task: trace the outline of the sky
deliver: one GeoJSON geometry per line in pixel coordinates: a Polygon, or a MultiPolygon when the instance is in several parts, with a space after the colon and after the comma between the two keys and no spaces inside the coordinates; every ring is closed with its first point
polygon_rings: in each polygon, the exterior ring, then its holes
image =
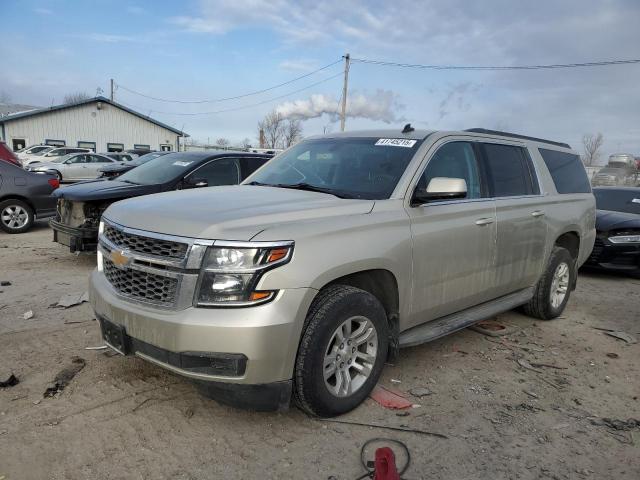
{"type": "MultiPolygon", "coordinates": [[[[9,96],[12,102],[43,106],[61,103],[66,93],[85,92],[93,96],[99,87],[108,97],[110,78],[116,80],[115,101],[188,132],[196,141],[213,143],[220,136],[239,144],[245,137],[257,144],[257,123],[272,110],[303,120],[304,136],[340,130],[336,109],[342,94],[342,56],[348,52],[353,58],[428,65],[536,65],[640,58],[640,0],[487,0],[480,2],[457,0],[387,2],[372,0],[248,0],[122,1],[0,0],[3,30],[0,45],[0,95],[9,96]],[[329,65],[321,71],[266,92],[225,101],[183,103],[152,100],[134,92],[161,99],[191,102],[236,97],[285,83],[329,65]]],[[[410,69],[352,62],[349,78],[347,130],[371,128],[401,129],[408,121],[417,128],[440,129],[490,128],[564,141],[581,151],[583,134],[600,132],[604,135],[603,158],[614,152],[640,153],[640,64],[552,70],[470,71],[410,69]]]]}

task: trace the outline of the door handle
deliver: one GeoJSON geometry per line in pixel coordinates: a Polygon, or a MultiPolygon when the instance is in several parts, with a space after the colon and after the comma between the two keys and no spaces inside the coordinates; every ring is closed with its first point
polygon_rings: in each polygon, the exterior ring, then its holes
{"type": "Polygon", "coordinates": [[[540,217],[545,215],[545,212],[541,210],[538,210],[531,212],[531,216],[536,217],[540,217]]]}
{"type": "Polygon", "coordinates": [[[494,222],[494,218],[489,218],[481,218],[475,221],[476,226],[477,225],[480,226],[491,224],[494,222]]]}

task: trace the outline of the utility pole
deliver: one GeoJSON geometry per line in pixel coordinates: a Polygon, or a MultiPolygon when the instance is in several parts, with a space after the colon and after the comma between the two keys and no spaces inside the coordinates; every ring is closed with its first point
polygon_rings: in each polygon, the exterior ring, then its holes
{"type": "Polygon", "coordinates": [[[348,52],[343,58],[345,59],[344,80],[343,91],[342,95],[341,116],[341,131],[344,132],[345,130],[346,113],[346,109],[348,86],[348,77],[350,65],[350,55],[348,52]]]}
{"type": "Polygon", "coordinates": [[[114,101],[114,79],[110,79],[110,100],[113,101],[114,101]]]}

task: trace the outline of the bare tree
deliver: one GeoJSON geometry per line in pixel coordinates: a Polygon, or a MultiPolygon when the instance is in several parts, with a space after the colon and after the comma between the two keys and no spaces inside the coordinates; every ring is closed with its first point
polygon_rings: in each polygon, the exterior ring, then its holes
{"type": "Polygon", "coordinates": [[[227,147],[230,145],[230,141],[228,139],[221,137],[216,140],[216,145],[220,147],[227,147]]]}
{"type": "Polygon", "coordinates": [[[282,115],[274,110],[265,116],[263,120],[258,123],[258,128],[259,136],[261,129],[264,133],[266,148],[280,148],[278,147],[282,142],[285,129],[285,120],[282,115]]]}
{"type": "Polygon", "coordinates": [[[72,93],[68,94],[67,93],[64,97],[63,103],[66,104],[70,104],[79,102],[90,99],[90,95],[85,92],[80,91],[72,93]]]}
{"type": "Polygon", "coordinates": [[[288,119],[287,123],[284,126],[283,138],[282,147],[287,148],[293,145],[302,139],[302,135],[303,129],[301,120],[297,119],[288,119]]]}
{"type": "Polygon", "coordinates": [[[583,139],[584,154],[583,161],[588,166],[592,166],[595,162],[597,165],[597,161],[602,153],[599,151],[603,144],[603,136],[600,132],[596,134],[584,134],[583,139]]]}
{"type": "Polygon", "coordinates": [[[244,148],[252,148],[251,140],[248,138],[244,138],[241,143],[241,146],[244,148]]]}

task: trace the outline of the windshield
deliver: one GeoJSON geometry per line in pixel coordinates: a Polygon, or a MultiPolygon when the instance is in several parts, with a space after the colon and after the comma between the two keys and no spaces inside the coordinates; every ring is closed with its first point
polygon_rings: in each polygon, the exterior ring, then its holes
{"type": "Polygon", "coordinates": [[[324,191],[346,198],[373,199],[384,199],[389,198],[412,157],[421,144],[421,140],[366,138],[350,137],[352,138],[333,138],[313,139],[301,142],[267,163],[243,183],[248,184],[256,184],[324,191]]]}
{"type": "Polygon", "coordinates": [[[147,185],[160,184],[168,182],[182,176],[199,161],[201,157],[193,157],[188,154],[178,152],[157,157],[133,169],[117,178],[118,180],[137,184],[147,185]]]}
{"type": "Polygon", "coordinates": [[[78,154],[68,154],[58,157],[52,157],[50,161],[49,159],[49,162],[54,163],[62,163],[72,157],[78,154]]]}
{"type": "Polygon", "coordinates": [[[594,189],[593,192],[595,196],[597,209],[604,210],[622,212],[627,213],[640,214],[640,189],[631,189],[627,190],[613,189],[594,189]]]}
{"type": "Polygon", "coordinates": [[[54,149],[56,147],[44,147],[43,149],[33,154],[36,156],[41,156],[50,151],[54,149]]]}

